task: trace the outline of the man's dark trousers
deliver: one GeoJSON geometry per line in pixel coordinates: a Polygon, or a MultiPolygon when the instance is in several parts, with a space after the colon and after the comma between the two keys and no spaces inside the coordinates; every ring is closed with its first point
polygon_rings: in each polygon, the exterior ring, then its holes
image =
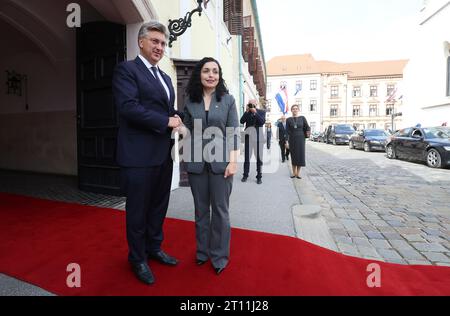
{"type": "Polygon", "coordinates": [[[243,177],[247,178],[249,174],[251,153],[252,155],[252,153],[256,156],[257,164],[256,162],[257,168],[257,179],[261,179],[262,177],[262,158],[261,160],[262,154],[262,146],[260,146],[260,133],[255,133],[257,138],[256,143],[254,140],[250,140],[250,135],[248,134],[245,135],[245,153],[244,172],[243,177]]]}
{"type": "Polygon", "coordinates": [[[139,168],[121,168],[121,177],[123,190],[127,198],[126,203],[126,213],[127,235],[129,250],[128,260],[133,263],[137,263],[146,262],[149,253],[154,253],[161,250],[161,244],[163,240],[163,222],[166,216],[169,200],[173,166],[173,162],[170,155],[165,162],[160,166],[139,168]]]}

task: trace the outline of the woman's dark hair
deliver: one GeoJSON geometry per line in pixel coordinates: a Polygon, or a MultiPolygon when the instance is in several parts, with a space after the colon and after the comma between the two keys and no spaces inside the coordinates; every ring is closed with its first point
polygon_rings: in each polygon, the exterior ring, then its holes
{"type": "Polygon", "coordinates": [[[204,65],[209,62],[214,62],[218,65],[219,71],[219,82],[217,86],[215,91],[216,95],[216,99],[219,103],[223,95],[228,94],[228,90],[224,81],[223,76],[222,69],[218,61],[211,57],[205,57],[196,64],[193,71],[186,88],[186,92],[189,97],[190,101],[198,103],[202,102],[203,98],[203,86],[201,82],[201,71],[204,65]]]}

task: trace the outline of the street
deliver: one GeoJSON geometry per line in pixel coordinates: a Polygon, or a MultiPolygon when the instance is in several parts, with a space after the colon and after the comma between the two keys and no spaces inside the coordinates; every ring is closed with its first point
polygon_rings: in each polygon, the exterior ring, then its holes
{"type": "Polygon", "coordinates": [[[450,265],[450,169],[432,169],[423,164],[405,161],[387,159],[384,152],[374,152],[368,153],[358,150],[351,150],[346,146],[334,146],[321,143],[307,142],[307,166],[305,174],[323,199],[322,215],[328,226],[330,234],[339,251],[350,255],[381,260],[388,262],[407,264],[427,264],[450,265]]]}

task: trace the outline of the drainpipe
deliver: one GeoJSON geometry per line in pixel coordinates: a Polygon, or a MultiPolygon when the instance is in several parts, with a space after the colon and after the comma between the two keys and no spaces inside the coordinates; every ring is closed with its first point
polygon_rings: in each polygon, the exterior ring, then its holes
{"type": "Polygon", "coordinates": [[[244,102],[243,95],[243,82],[242,63],[242,36],[238,36],[238,49],[239,69],[239,96],[238,100],[239,108],[239,116],[240,118],[243,114],[243,110],[242,106],[244,102]]]}

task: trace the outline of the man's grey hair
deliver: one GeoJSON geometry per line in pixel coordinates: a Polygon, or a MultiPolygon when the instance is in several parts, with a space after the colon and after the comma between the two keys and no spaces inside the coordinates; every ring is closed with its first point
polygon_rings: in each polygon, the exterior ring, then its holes
{"type": "Polygon", "coordinates": [[[167,29],[166,26],[157,21],[149,21],[151,22],[144,23],[141,27],[138,34],[138,40],[146,36],[148,32],[152,31],[156,31],[160,32],[164,34],[167,41],[169,38],[169,34],[167,29]]]}

